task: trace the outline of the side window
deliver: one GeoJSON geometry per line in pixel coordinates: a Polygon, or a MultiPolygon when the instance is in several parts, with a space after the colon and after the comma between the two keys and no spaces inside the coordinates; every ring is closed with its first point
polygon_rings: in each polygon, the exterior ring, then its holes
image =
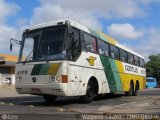
{"type": "Polygon", "coordinates": [[[119,59],[120,52],[119,54],[119,48],[115,47],[115,56],[118,61],[119,59]]]}
{"type": "Polygon", "coordinates": [[[109,47],[108,43],[107,43],[103,41],[98,39],[98,50],[99,54],[107,56],[109,55],[109,47]]]}
{"type": "Polygon", "coordinates": [[[145,65],[144,60],[141,58],[140,59],[140,67],[143,67],[144,69],[145,65]]]}
{"type": "Polygon", "coordinates": [[[121,49],[120,50],[120,60],[123,62],[129,62],[127,61],[128,59],[127,52],[121,49]]]}
{"type": "Polygon", "coordinates": [[[76,49],[76,51],[78,54],[81,48],[80,41],[80,34],[79,30],[75,29],[72,29],[72,30],[74,34],[73,40],[74,39],[72,42],[72,46],[75,51],[76,49]]]}
{"type": "Polygon", "coordinates": [[[111,58],[119,60],[119,48],[115,47],[117,46],[110,45],[110,54],[111,58]]]}
{"type": "Polygon", "coordinates": [[[92,52],[97,53],[96,48],[96,39],[90,35],[85,33],[84,32],[84,37],[86,48],[88,52],[92,52]]]}
{"type": "Polygon", "coordinates": [[[110,54],[111,58],[113,58],[114,60],[115,56],[115,52],[114,51],[115,47],[112,45],[110,45],[110,54]]]}
{"type": "Polygon", "coordinates": [[[128,54],[128,62],[129,64],[133,64],[134,62],[133,54],[129,53],[128,54]]]}
{"type": "Polygon", "coordinates": [[[72,28],[72,32],[74,33],[73,36],[72,40],[71,49],[72,56],[73,58],[71,59],[76,59],[80,53],[81,51],[81,45],[80,38],[80,34],[79,30],[72,28]]]}
{"type": "Polygon", "coordinates": [[[141,65],[139,64],[140,62],[139,57],[135,56],[134,57],[134,64],[137,66],[141,65]]]}

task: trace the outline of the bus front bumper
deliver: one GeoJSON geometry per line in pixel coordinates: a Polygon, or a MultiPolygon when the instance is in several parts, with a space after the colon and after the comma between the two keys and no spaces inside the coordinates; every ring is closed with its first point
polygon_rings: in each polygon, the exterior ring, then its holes
{"type": "MultiPolygon", "coordinates": [[[[62,85],[53,85],[55,84],[47,85],[42,84],[44,85],[33,85],[29,84],[27,85],[17,85],[15,86],[16,88],[17,93],[22,94],[28,94],[43,95],[45,94],[50,95],[64,96],[68,96],[67,93],[67,84],[65,85],[62,86],[64,87],[59,87],[62,85]]],[[[64,82],[63,84],[65,84],[64,82]]]]}

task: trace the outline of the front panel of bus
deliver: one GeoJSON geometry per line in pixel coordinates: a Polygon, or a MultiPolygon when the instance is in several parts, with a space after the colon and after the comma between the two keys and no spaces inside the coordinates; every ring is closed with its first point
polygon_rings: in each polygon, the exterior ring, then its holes
{"type": "Polygon", "coordinates": [[[68,61],[67,54],[66,54],[68,49],[67,45],[68,41],[68,30],[67,25],[58,25],[56,26],[41,28],[33,30],[26,30],[23,35],[23,39],[20,51],[20,54],[19,61],[16,66],[16,89],[18,93],[23,94],[41,94],[62,95],[67,95],[68,71],[68,61]]]}

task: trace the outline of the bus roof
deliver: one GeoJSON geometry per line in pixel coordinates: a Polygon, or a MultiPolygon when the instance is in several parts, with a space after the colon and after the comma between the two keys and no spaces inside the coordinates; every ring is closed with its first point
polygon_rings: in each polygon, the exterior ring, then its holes
{"type": "Polygon", "coordinates": [[[126,47],[121,44],[117,41],[111,37],[99,31],[91,29],[75,21],[67,19],[63,19],[65,20],[60,20],[48,22],[40,24],[35,25],[29,28],[29,30],[33,30],[35,29],[47,27],[56,25],[61,24],[66,24],[64,23],[68,22],[73,26],[81,30],[85,31],[85,32],[93,35],[96,36],[96,37],[101,39],[120,48],[133,54],[139,57],[144,59],[145,58],[141,55],[126,47]]]}

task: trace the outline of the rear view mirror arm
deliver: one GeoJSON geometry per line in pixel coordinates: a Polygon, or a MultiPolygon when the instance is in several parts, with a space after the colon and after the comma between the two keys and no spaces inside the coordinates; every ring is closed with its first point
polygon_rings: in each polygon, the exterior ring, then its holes
{"type": "Polygon", "coordinates": [[[22,41],[12,38],[10,40],[10,51],[12,51],[12,45],[13,45],[12,41],[20,45],[22,44],[22,41]]]}

